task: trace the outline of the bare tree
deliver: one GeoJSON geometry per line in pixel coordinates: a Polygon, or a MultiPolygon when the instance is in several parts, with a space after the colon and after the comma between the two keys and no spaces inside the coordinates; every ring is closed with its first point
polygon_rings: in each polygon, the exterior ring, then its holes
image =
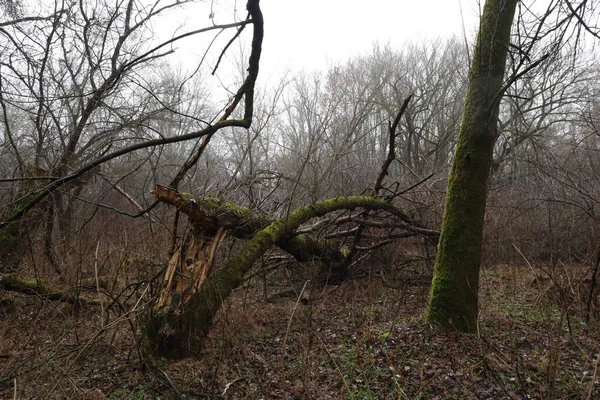
{"type": "Polygon", "coordinates": [[[27,232],[42,223],[44,230],[44,251],[51,266],[60,274],[62,269],[53,254],[55,221],[66,239],[73,213],[73,201],[81,195],[84,186],[101,172],[100,166],[125,154],[170,143],[176,143],[211,135],[219,129],[228,126],[248,126],[247,122],[226,120],[248,91],[246,118],[251,118],[253,79],[245,83],[235,96],[219,122],[213,123],[214,116],[203,117],[199,114],[210,110],[197,101],[203,97],[182,90],[186,81],[160,75],[160,60],[173,53],[172,45],[181,39],[206,32],[237,28],[239,32],[249,23],[249,19],[226,25],[216,25],[177,35],[162,43],[154,42],[151,29],[153,21],[169,11],[186,6],[189,2],[156,3],[143,5],[131,0],[113,5],[78,2],[57,2],[39,10],[25,10],[28,16],[4,22],[0,25],[2,56],[0,63],[0,101],[6,152],[14,163],[14,172],[4,182],[15,182],[6,193],[2,214],[1,264],[4,271],[16,269],[25,248],[27,232]]]}

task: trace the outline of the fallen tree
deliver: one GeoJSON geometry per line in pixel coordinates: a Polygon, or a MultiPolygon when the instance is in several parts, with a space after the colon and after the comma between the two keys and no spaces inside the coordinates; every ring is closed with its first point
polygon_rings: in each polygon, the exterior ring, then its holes
{"type": "MultiPolygon", "coordinates": [[[[161,292],[146,320],[144,330],[147,348],[154,355],[170,358],[180,358],[196,354],[200,351],[203,341],[212,325],[213,318],[228,295],[243,282],[244,276],[252,267],[255,261],[274,245],[290,248],[298,254],[305,255],[311,253],[305,243],[319,243],[314,247],[325,246],[325,242],[306,235],[295,235],[299,227],[310,220],[336,211],[357,209],[385,211],[394,219],[423,234],[435,236],[437,232],[412,226],[405,221],[411,221],[404,212],[386,200],[369,196],[352,196],[330,199],[301,208],[259,230],[237,255],[219,271],[211,274],[215,254],[228,231],[243,236],[265,223],[264,217],[257,216],[248,209],[210,198],[197,200],[190,196],[165,187],[158,187],[152,192],[161,200],[174,205],[189,216],[194,230],[181,248],[174,253],[166,270],[161,292]]],[[[346,256],[337,249],[344,261],[346,256]]],[[[326,254],[335,253],[327,250],[326,254]]]]}
{"type": "MultiPolygon", "coordinates": [[[[197,234],[203,231],[203,235],[213,235],[220,229],[228,230],[229,234],[237,238],[244,239],[252,238],[255,234],[273,222],[271,218],[253,211],[249,208],[227,201],[210,196],[197,199],[189,194],[180,192],[172,188],[157,186],[151,192],[161,202],[174,206],[179,211],[187,215],[192,226],[197,234]]],[[[333,263],[343,261],[344,253],[333,247],[329,241],[323,238],[315,238],[306,234],[300,234],[281,239],[275,244],[300,261],[308,261],[316,257],[320,258],[324,263],[333,263]]]]}
{"type": "Polygon", "coordinates": [[[410,100],[410,95],[402,106],[393,123],[389,124],[390,141],[387,158],[372,190],[373,196],[353,196],[330,199],[301,208],[276,221],[245,207],[210,196],[200,198],[178,191],[174,185],[168,187],[158,186],[151,191],[159,201],[176,207],[177,211],[188,216],[192,230],[180,248],[175,250],[165,272],[163,282],[158,295],[143,325],[146,347],[150,354],[170,358],[181,358],[198,353],[220,306],[233,290],[239,286],[255,261],[273,246],[278,246],[299,261],[319,260],[323,263],[326,280],[344,280],[357,252],[370,250],[389,243],[397,238],[420,235],[437,244],[439,232],[419,226],[404,212],[392,204],[392,200],[400,194],[389,191],[386,200],[378,197],[389,166],[395,159],[394,151],[396,130],[401,117],[410,100]],[[213,262],[219,247],[227,235],[250,240],[235,258],[218,271],[213,272],[213,262]],[[356,225],[352,228],[335,231],[329,238],[353,237],[351,248],[342,250],[327,238],[311,236],[317,226],[343,226],[349,223],[356,225]],[[298,228],[313,218],[319,218],[336,211],[358,209],[362,210],[354,215],[336,216],[331,220],[321,220],[311,227],[298,228]],[[369,228],[387,229],[389,234],[373,238],[365,234],[369,228]],[[386,211],[386,219],[380,222],[369,211],[386,211]],[[364,247],[361,241],[374,239],[364,247]]]}
{"type": "Polygon", "coordinates": [[[46,281],[39,279],[26,279],[17,274],[9,274],[5,275],[0,275],[0,286],[3,290],[20,293],[31,296],[35,296],[44,299],[72,304],[78,304],[101,305],[100,301],[91,299],[87,299],[75,294],[71,293],[71,290],[65,290],[56,288],[49,285],[46,281]]]}

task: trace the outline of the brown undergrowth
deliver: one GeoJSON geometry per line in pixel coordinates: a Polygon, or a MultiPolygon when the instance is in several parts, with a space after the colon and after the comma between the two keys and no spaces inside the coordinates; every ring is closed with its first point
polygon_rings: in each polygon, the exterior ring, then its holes
{"type": "Polygon", "coordinates": [[[502,265],[482,271],[479,335],[470,336],[434,330],[421,319],[428,295],[427,277],[403,275],[384,270],[356,271],[353,278],[340,286],[312,289],[308,306],[299,301],[304,282],[294,279],[284,270],[272,275],[259,273],[228,300],[219,315],[203,353],[198,358],[174,362],[159,361],[151,368],[140,355],[137,317],[145,305],[136,301],[107,319],[97,307],[86,306],[75,310],[71,306],[8,293],[0,294],[0,399],[169,399],[173,398],[284,399],[600,399],[600,375],[598,371],[600,332],[597,320],[585,324],[581,306],[574,296],[566,303],[553,294],[559,291],[552,280],[543,278],[543,272],[526,266],[502,265]]]}

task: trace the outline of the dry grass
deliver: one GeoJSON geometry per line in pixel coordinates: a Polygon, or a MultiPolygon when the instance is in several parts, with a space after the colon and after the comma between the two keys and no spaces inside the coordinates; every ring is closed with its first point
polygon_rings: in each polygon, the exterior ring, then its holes
{"type": "MultiPolygon", "coordinates": [[[[597,322],[583,324],[580,305],[574,300],[566,307],[550,294],[557,291],[551,280],[535,278],[542,272],[506,265],[486,270],[482,273],[480,334],[476,337],[450,332],[437,332],[420,319],[427,300],[428,287],[421,280],[401,281],[383,273],[362,274],[340,286],[313,291],[310,305],[298,305],[296,295],[274,299],[270,294],[281,291],[288,282],[280,276],[270,276],[282,286],[269,285],[266,299],[260,274],[226,303],[206,344],[205,352],[196,359],[160,363],[160,371],[149,372],[138,352],[139,332],[136,317],[142,304],[129,303],[126,308],[106,321],[94,307],[72,310],[70,306],[4,293],[0,313],[0,399],[9,399],[16,398],[72,399],[217,398],[244,399],[559,399],[600,398],[600,378],[597,374],[600,334],[597,322]]],[[[297,292],[303,282],[295,282],[297,292]]]]}

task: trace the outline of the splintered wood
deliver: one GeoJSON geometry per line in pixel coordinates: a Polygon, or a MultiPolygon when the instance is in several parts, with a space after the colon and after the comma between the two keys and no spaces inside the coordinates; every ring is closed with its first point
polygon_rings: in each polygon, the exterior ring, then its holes
{"type": "Polygon", "coordinates": [[[165,272],[163,287],[159,298],[156,305],[157,308],[169,307],[173,308],[186,303],[199,290],[210,274],[212,270],[215,255],[223,240],[226,236],[226,230],[220,226],[215,235],[205,236],[190,234],[182,247],[174,253],[165,272]]]}

